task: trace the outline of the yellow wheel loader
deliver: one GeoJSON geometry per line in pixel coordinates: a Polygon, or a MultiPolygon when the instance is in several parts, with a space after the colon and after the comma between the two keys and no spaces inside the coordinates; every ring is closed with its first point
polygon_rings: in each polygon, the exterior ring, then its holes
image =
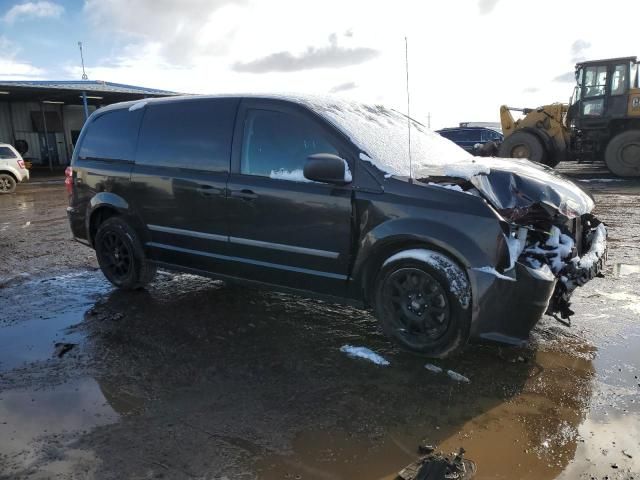
{"type": "Polygon", "coordinates": [[[499,157],[527,158],[554,167],[561,161],[570,160],[585,162],[593,162],[603,158],[608,168],[616,175],[626,177],[640,177],[640,91],[638,62],[635,56],[578,63],[575,68],[576,85],[569,104],[556,103],[533,109],[521,109],[502,106],[500,112],[504,140],[499,149],[499,157]],[[515,121],[511,111],[522,111],[522,118],[515,121]]]}

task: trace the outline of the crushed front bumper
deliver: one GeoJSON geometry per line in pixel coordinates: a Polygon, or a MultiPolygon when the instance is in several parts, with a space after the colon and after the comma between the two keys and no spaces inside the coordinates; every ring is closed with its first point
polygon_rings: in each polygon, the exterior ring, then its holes
{"type": "Polygon", "coordinates": [[[606,240],[606,228],[592,216],[590,230],[584,233],[582,245],[582,256],[573,258],[559,274],[555,275],[547,268],[534,269],[519,260],[511,273],[512,279],[473,269],[468,270],[472,288],[473,302],[471,338],[489,340],[518,345],[527,341],[530,332],[543,314],[568,318],[574,313],[570,310],[570,298],[574,290],[596,277],[602,275],[607,255],[606,240]]]}
{"type": "Polygon", "coordinates": [[[533,269],[521,263],[515,263],[515,281],[497,277],[491,274],[475,270],[468,271],[472,285],[473,299],[472,324],[470,334],[471,338],[488,340],[517,345],[525,343],[531,330],[547,310],[557,282],[556,277],[533,269]]]}

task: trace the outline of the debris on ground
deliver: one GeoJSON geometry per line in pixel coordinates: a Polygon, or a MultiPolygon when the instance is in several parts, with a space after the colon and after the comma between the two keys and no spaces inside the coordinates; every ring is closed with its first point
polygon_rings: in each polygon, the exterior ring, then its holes
{"type": "Polygon", "coordinates": [[[628,458],[631,459],[634,457],[625,450],[622,450],[622,454],[628,458]]]}
{"type": "Polygon", "coordinates": [[[470,383],[470,379],[452,370],[447,370],[447,375],[454,380],[460,382],[466,383],[470,383]]]}
{"type": "Polygon", "coordinates": [[[370,361],[378,365],[387,366],[391,363],[378,354],[369,349],[365,347],[361,347],[349,345],[345,345],[340,348],[341,352],[345,353],[349,356],[353,358],[362,358],[370,361]]]}
{"type": "Polygon", "coordinates": [[[77,344],[69,343],[60,343],[60,342],[55,344],[54,355],[58,357],[59,358],[61,358],[67,353],[77,346],[77,344]]]}
{"type": "Polygon", "coordinates": [[[425,366],[426,369],[434,373],[442,373],[443,371],[443,369],[442,368],[430,363],[427,363],[425,366]]]}
{"type": "Polygon", "coordinates": [[[422,457],[406,467],[398,473],[397,479],[402,480],[468,480],[473,478],[478,470],[475,462],[463,458],[465,450],[461,447],[457,454],[445,455],[441,453],[431,453],[422,457]]]}

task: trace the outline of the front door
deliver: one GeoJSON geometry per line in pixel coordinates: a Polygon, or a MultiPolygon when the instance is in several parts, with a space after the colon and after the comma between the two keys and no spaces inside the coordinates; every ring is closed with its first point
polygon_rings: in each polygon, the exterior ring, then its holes
{"type": "Polygon", "coordinates": [[[229,250],[237,260],[235,267],[240,276],[296,288],[307,289],[330,294],[341,294],[345,291],[350,257],[352,206],[352,189],[350,185],[340,186],[312,182],[304,179],[303,170],[307,156],[318,153],[332,153],[348,160],[347,148],[329,127],[304,110],[278,101],[245,100],[241,106],[236,126],[234,145],[234,160],[228,186],[229,250]]]}

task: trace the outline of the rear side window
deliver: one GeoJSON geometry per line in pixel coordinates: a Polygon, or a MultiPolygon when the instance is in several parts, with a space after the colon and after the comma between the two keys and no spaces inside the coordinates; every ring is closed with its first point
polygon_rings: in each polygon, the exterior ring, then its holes
{"type": "Polygon", "coordinates": [[[126,109],[107,111],[93,120],[88,126],[80,147],[79,158],[89,158],[115,160],[133,161],[141,116],[142,110],[130,111],[126,109]]]}
{"type": "Polygon", "coordinates": [[[229,98],[220,99],[202,99],[190,101],[171,102],[147,106],[142,125],[136,158],[136,164],[229,172],[232,135],[238,100],[229,98]]]}
{"type": "Polygon", "coordinates": [[[10,148],[2,146],[0,146],[0,159],[13,159],[17,158],[15,154],[10,148]]]}

